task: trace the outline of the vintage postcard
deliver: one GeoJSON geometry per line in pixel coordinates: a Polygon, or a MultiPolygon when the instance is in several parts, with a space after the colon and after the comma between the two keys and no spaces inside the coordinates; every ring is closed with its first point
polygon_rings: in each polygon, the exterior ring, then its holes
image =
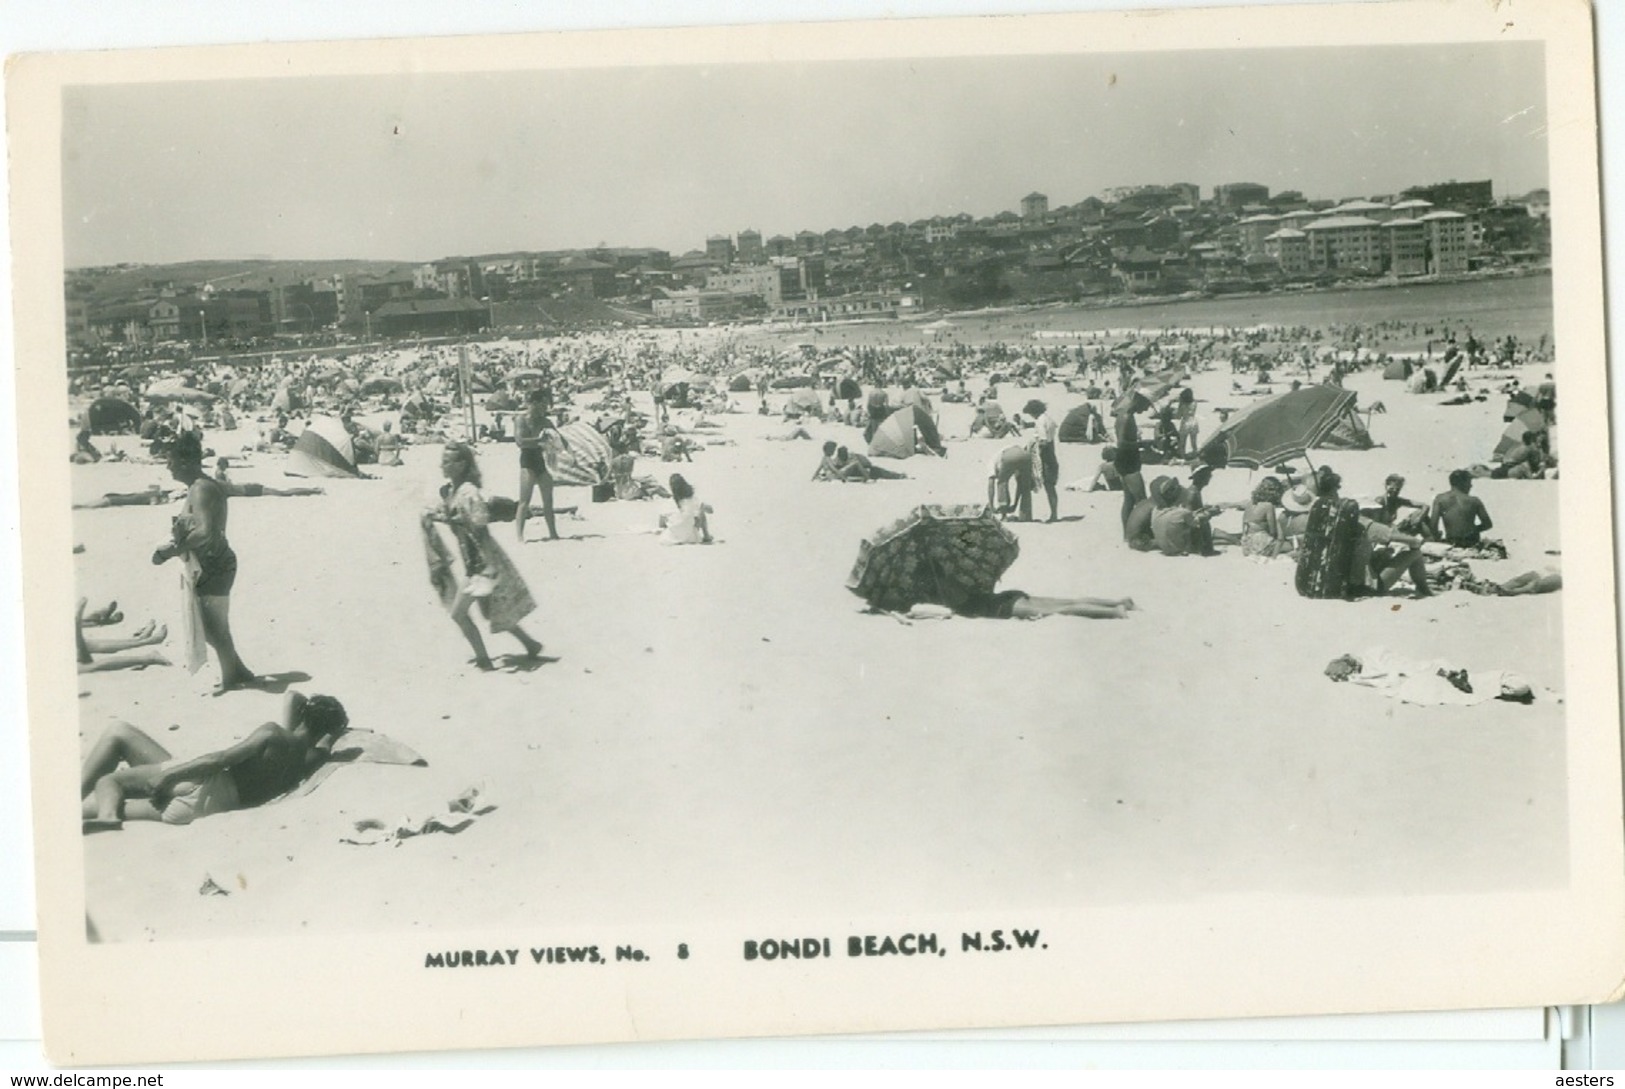
{"type": "Polygon", "coordinates": [[[25,55],[8,77],[25,609],[46,1050],[60,1064],[1600,1002],[1625,978],[1625,868],[1594,70],[1586,6],[1399,2],[25,55]]]}

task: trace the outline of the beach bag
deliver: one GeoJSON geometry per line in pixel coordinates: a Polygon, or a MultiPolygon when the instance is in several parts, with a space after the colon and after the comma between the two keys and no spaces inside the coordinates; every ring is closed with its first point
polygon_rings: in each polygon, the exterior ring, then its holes
{"type": "Polygon", "coordinates": [[[1354,578],[1353,563],[1361,531],[1358,503],[1351,499],[1334,500],[1318,499],[1311,508],[1303,543],[1299,550],[1294,586],[1301,596],[1317,599],[1342,599],[1353,580],[1357,585],[1364,580],[1354,578]]]}
{"type": "Polygon", "coordinates": [[[611,481],[592,484],[591,495],[592,502],[599,503],[611,501],[616,498],[615,484],[611,481]]]}
{"type": "Polygon", "coordinates": [[[489,498],[487,505],[489,521],[494,522],[513,522],[517,519],[518,502],[510,498],[499,496],[494,496],[489,498]]]}

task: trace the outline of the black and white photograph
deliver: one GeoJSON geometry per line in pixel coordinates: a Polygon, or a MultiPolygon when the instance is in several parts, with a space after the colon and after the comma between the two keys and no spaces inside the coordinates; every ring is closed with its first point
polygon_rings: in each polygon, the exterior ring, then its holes
{"type": "Polygon", "coordinates": [[[1594,91],[1588,14],[1578,3],[1527,11],[1405,0],[1393,3],[768,26],[27,56],[9,71],[23,561],[46,1048],[62,1064],[650,1039],[1489,1007],[1607,1000],[1625,975],[1617,647],[1594,91]],[[131,1000],[161,970],[170,998],[131,1000]]]}

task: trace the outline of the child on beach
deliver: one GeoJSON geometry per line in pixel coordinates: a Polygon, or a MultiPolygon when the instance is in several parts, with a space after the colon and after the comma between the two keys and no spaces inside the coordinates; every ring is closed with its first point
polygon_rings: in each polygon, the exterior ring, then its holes
{"type": "Polygon", "coordinates": [[[713,540],[709,528],[707,515],[712,513],[712,507],[697,500],[692,487],[681,474],[672,474],[669,481],[670,492],[677,508],[676,513],[660,516],[659,524],[662,544],[710,544],[713,540]]]}
{"type": "Polygon", "coordinates": [[[490,510],[481,488],[481,476],[472,448],[459,442],[447,446],[440,463],[447,482],[441,489],[441,502],[422,516],[431,579],[449,613],[475,653],[473,664],[483,672],[494,669],[481,636],[469,613],[476,600],[493,632],[508,632],[521,642],[527,658],[539,658],[543,646],[528,634],[519,622],[537,608],[520,573],[489,531],[490,510]],[[456,539],[465,572],[460,579],[452,570],[451,557],[435,528],[436,523],[446,525],[456,539]]]}

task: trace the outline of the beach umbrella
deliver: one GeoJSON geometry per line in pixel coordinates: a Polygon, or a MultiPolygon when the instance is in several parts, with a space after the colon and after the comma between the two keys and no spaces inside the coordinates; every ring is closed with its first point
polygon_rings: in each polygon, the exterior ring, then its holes
{"type": "Polygon", "coordinates": [[[895,458],[907,458],[915,454],[921,441],[928,447],[941,454],[942,448],[940,436],[930,415],[916,405],[905,405],[892,412],[878,427],[869,443],[868,455],[895,458]]]}
{"type": "Polygon", "coordinates": [[[954,607],[973,595],[991,593],[998,580],[1019,556],[1019,541],[987,507],[972,505],[945,506],[928,504],[864,539],[845,586],[877,608],[903,611],[922,601],[954,607]]]}
{"type": "Polygon", "coordinates": [[[1355,411],[1356,393],[1318,384],[1275,396],[1235,416],[1217,430],[1197,454],[1201,461],[1214,467],[1241,466],[1253,469],[1276,466],[1304,455],[1309,448],[1368,449],[1373,445],[1368,432],[1355,411]]]}
{"type": "Polygon", "coordinates": [[[1383,372],[1383,380],[1404,380],[1410,377],[1412,366],[1408,359],[1396,357],[1390,360],[1383,372]]]}
{"type": "Polygon", "coordinates": [[[340,421],[331,417],[320,416],[313,418],[296,440],[289,454],[283,473],[289,476],[334,478],[359,477],[351,436],[340,421]]]}
{"type": "Polygon", "coordinates": [[[1105,426],[1097,409],[1087,403],[1072,408],[1062,420],[1057,431],[1057,441],[1068,443],[1081,443],[1102,442],[1105,438],[1105,426]]]}
{"type": "Polygon", "coordinates": [[[1526,390],[1519,390],[1510,395],[1503,413],[1503,421],[1510,421],[1515,419],[1526,410],[1534,406],[1534,396],[1526,390]]]}
{"type": "Polygon", "coordinates": [[[606,436],[586,420],[577,420],[558,429],[560,447],[552,474],[554,483],[560,485],[591,486],[600,483],[604,479],[600,466],[607,470],[608,461],[613,457],[613,450],[606,436]]]}
{"type": "Polygon", "coordinates": [[[1532,408],[1524,410],[1507,424],[1493,452],[1494,459],[1499,460],[1518,446],[1525,445],[1532,434],[1547,431],[1546,419],[1539,409],[1532,408]]]}
{"type": "Polygon", "coordinates": [[[1167,395],[1182,381],[1188,376],[1181,368],[1143,376],[1135,381],[1133,389],[1145,395],[1147,399],[1153,403],[1167,395]]]}
{"type": "Polygon", "coordinates": [[[366,395],[404,392],[405,386],[401,379],[385,375],[376,374],[366,377],[360,384],[360,391],[366,395]]]}
{"type": "Polygon", "coordinates": [[[844,400],[856,400],[862,397],[862,390],[860,385],[854,378],[846,377],[839,380],[835,390],[837,398],[844,400]]]}
{"type": "Polygon", "coordinates": [[[812,389],[799,389],[792,392],[787,399],[787,405],[802,412],[816,413],[821,416],[823,411],[823,402],[819,393],[812,389]]]}
{"type": "Polygon", "coordinates": [[[140,412],[130,403],[115,397],[103,397],[91,402],[86,413],[86,421],[93,434],[115,434],[140,431],[142,420],[140,412]]]}
{"type": "Polygon", "coordinates": [[[774,379],[770,384],[772,389],[789,389],[809,387],[816,384],[816,377],[806,374],[788,375],[774,379]]]}
{"type": "Polygon", "coordinates": [[[144,396],[150,401],[181,401],[191,403],[207,403],[213,401],[215,397],[206,391],[187,386],[179,378],[169,378],[152,383],[144,392],[144,396]]]}
{"type": "Polygon", "coordinates": [[[750,374],[742,372],[737,374],[729,381],[728,388],[733,392],[748,392],[754,388],[754,381],[750,374]]]}

